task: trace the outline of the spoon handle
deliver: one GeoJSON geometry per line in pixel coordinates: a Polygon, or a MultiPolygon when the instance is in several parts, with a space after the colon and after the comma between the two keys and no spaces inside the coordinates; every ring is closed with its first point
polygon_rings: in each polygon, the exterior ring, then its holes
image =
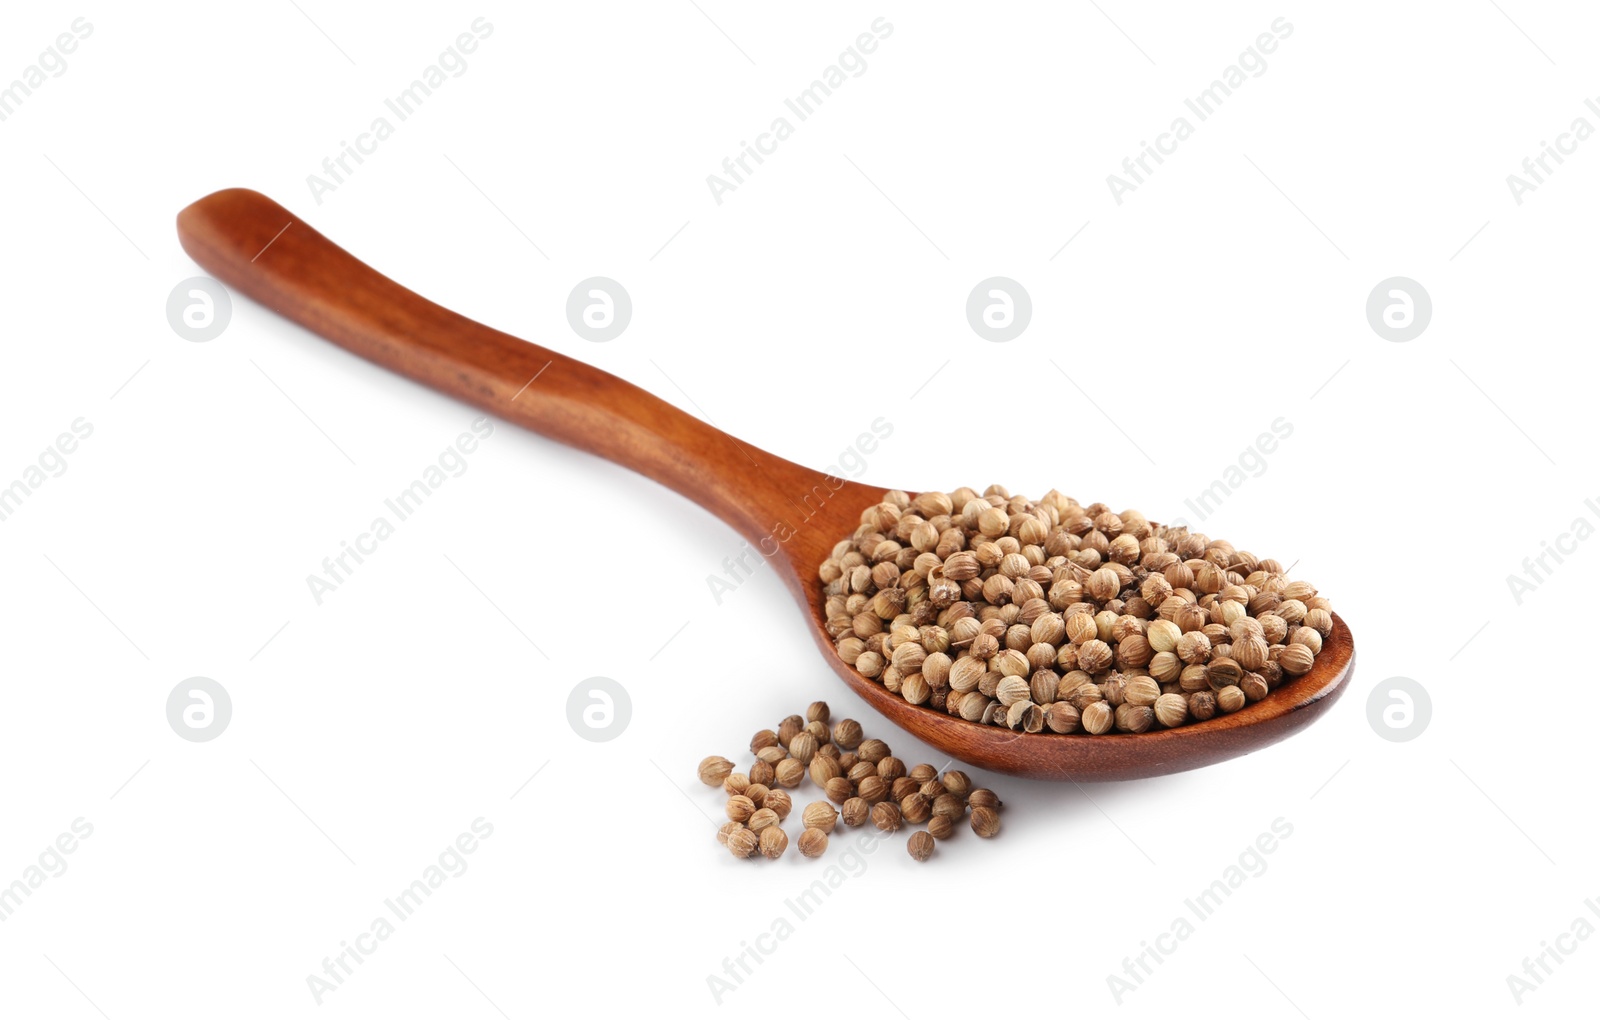
{"type": "Polygon", "coordinates": [[[633,469],[695,501],[754,541],[772,532],[773,516],[826,477],[741,442],[632,384],[586,364],[470,320],[412,292],[363,263],[262,194],[246,189],[227,189],[201,199],[179,212],[177,226],[181,245],[197,263],[222,282],[315,333],[371,361],[543,435],[633,469]]]}

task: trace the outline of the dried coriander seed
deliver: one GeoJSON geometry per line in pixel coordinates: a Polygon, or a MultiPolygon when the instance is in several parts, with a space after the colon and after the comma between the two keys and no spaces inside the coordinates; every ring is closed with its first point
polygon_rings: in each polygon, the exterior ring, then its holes
{"type": "Polygon", "coordinates": [[[778,743],[786,748],[796,735],[804,729],[805,721],[800,715],[791,715],[782,720],[777,730],[778,743]]]}
{"type": "Polygon", "coordinates": [[[742,795],[735,795],[728,799],[725,810],[728,818],[732,821],[743,823],[748,821],[757,809],[754,803],[749,797],[742,795]]]}
{"type": "Polygon", "coordinates": [[[734,833],[745,828],[743,823],[735,821],[729,821],[724,823],[718,828],[716,836],[719,843],[727,845],[730,836],[734,833]]]}
{"type": "Polygon", "coordinates": [[[802,822],[807,829],[819,830],[824,833],[831,833],[837,824],[838,812],[831,804],[824,802],[814,802],[806,806],[802,813],[802,822]]]}
{"type": "Polygon", "coordinates": [[[751,783],[747,774],[734,772],[730,774],[723,782],[723,790],[731,795],[743,793],[751,783]]]}
{"type": "Polygon", "coordinates": [[[789,794],[782,789],[769,791],[766,795],[761,806],[774,811],[780,821],[785,820],[792,809],[792,800],[789,794]]]}
{"type": "Polygon", "coordinates": [[[907,843],[907,851],[913,859],[920,862],[926,861],[934,852],[934,839],[927,831],[919,831],[912,834],[907,843]]]}
{"type": "MultiPolygon", "coordinates": [[[[1206,698],[1196,712],[1193,695],[1236,686],[1254,698],[1261,686],[1245,678],[1257,674],[1270,692],[1285,679],[1308,673],[1335,623],[1329,602],[1309,583],[1284,577],[1282,564],[1190,530],[1153,523],[1136,511],[1117,513],[1104,504],[1084,505],[1053,490],[1038,501],[991,486],[981,496],[971,487],[910,497],[892,492],[861,514],[859,528],[836,544],[818,569],[828,628],[841,659],[907,701],[978,724],[1008,726],[1026,733],[1138,731],[1146,714],[1118,708],[1150,708],[1165,694],[1185,695],[1189,710],[1180,720],[1175,702],[1164,702],[1163,718],[1176,724],[1206,721],[1206,698]],[[1210,674],[1206,670],[1219,659],[1230,659],[1210,674]]],[[[859,759],[874,762],[889,752],[869,749],[859,759]]],[[[1228,709],[1232,695],[1210,707],[1228,709]]]]}
{"type": "Polygon", "coordinates": [[[956,830],[956,822],[946,815],[933,815],[928,822],[926,831],[934,838],[942,841],[952,837],[956,830]]]}
{"type": "Polygon", "coordinates": [[[798,787],[806,775],[806,767],[798,759],[789,758],[779,762],[774,771],[774,779],[779,786],[791,789],[798,787]]]}
{"type": "Polygon", "coordinates": [[[812,758],[808,771],[813,783],[820,787],[825,787],[829,780],[841,776],[842,771],[836,759],[819,754],[812,758]]]}
{"type": "Polygon", "coordinates": [[[857,796],[874,805],[884,800],[890,792],[890,784],[879,776],[873,775],[865,778],[857,784],[857,796]]]}
{"type": "Polygon", "coordinates": [[[828,781],[824,788],[824,792],[828,799],[836,804],[842,804],[854,795],[854,784],[848,779],[841,776],[828,781]]]}
{"type": "Polygon", "coordinates": [[[733,771],[734,767],[732,762],[720,756],[709,756],[701,761],[698,770],[699,780],[707,786],[721,786],[733,771]]]}
{"type": "Polygon", "coordinates": [[[765,800],[770,791],[768,786],[761,784],[750,784],[743,793],[757,808],[764,806],[765,800]]]}
{"type": "Polygon", "coordinates": [[[733,856],[743,859],[748,858],[755,852],[759,844],[760,837],[754,832],[747,828],[742,828],[729,834],[726,844],[733,856]]]}
{"type": "Polygon", "coordinates": [[[908,771],[907,775],[920,785],[937,778],[939,772],[933,766],[923,763],[913,767],[908,771]]]}
{"type": "Polygon", "coordinates": [[[892,832],[898,830],[902,821],[902,816],[898,806],[887,800],[874,805],[871,810],[871,818],[875,826],[883,832],[892,832]]]}
{"type": "Polygon", "coordinates": [[[752,754],[756,754],[764,748],[778,745],[778,738],[776,732],[768,729],[758,731],[752,738],[749,747],[752,754]]]}
{"type": "Polygon", "coordinates": [[[775,860],[781,857],[788,847],[788,838],[780,826],[774,825],[764,829],[760,832],[758,844],[760,853],[769,860],[775,860]]]}
{"type": "Polygon", "coordinates": [[[832,737],[834,744],[847,751],[855,750],[861,743],[863,739],[862,729],[859,723],[849,718],[841,720],[833,726],[832,737]]]}
{"type": "Polygon", "coordinates": [[[777,826],[780,820],[776,812],[772,809],[763,807],[756,810],[752,813],[746,823],[748,828],[758,833],[771,826],[777,826]]]}
{"type": "Polygon", "coordinates": [[[790,756],[803,765],[808,765],[815,755],[819,746],[816,738],[809,732],[802,730],[793,737],[788,745],[790,756]]]}
{"type": "Polygon", "coordinates": [[[798,841],[797,846],[800,853],[807,858],[814,858],[821,857],[826,851],[828,844],[828,833],[818,828],[807,828],[802,833],[798,841]]]}
{"type": "Polygon", "coordinates": [[[855,827],[865,823],[872,806],[864,799],[860,797],[851,797],[844,802],[841,808],[841,820],[848,826],[855,827]]]}
{"type": "Polygon", "coordinates": [[[971,781],[965,772],[958,770],[949,770],[944,772],[941,780],[946,791],[958,798],[966,799],[972,788],[971,781]]]}
{"type": "Polygon", "coordinates": [[[815,701],[807,709],[806,716],[807,722],[818,722],[825,726],[829,723],[830,713],[829,707],[824,701],[815,701]]]}
{"type": "Polygon", "coordinates": [[[875,766],[884,758],[890,756],[889,746],[883,741],[875,738],[863,741],[856,750],[861,761],[870,763],[875,766]]]}
{"type": "Polygon", "coordinates": [[[770,786],[775,781],[775,768],[767,762],[759,760],[752,764],[748,774],[751,784],[764,785],[770,786]]]}
{"type": "Polygon", "coordinates": [[[982,838],[990,838],[997,834],[1000,826],[998,813],[991,808],[979,806],[972,810],[970,823],[973,831],[982,838]]]}
{"type": "Polygon", "coordinates": [[[978,788],[971,791],[968,798],[968,805],[972,807],[984,807],[994,810],[1000,809],[1003,805],[997,795],[991,790],[984,788],[978,788]]]}

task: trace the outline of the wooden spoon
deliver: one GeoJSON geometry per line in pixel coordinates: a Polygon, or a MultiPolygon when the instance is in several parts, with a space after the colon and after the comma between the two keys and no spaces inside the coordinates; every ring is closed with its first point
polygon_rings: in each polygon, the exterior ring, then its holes
{"type": "Polygon", "coordinates": [[[856,528],[862,510],[879,502],[885,488],[837,479],[776,457],[696,419],[638,387],[573,359],[464,318],[409,291],[353,257],[264,195],[231,188],[205,197],[181,211],[176,225],[183,248],[214,277],[308,329],[380,365],[532,430],[630,468],[701,504],[763,551],[801,606],[825,660],[861,698],[900,727],[956,759],[999,772],[1038,779],[1123,780],[1184,771],[1247,753],[1299,731],[1325,712],[1347,685],[1354,657],[1351,634],[1339,616],[1311,671],[1232,715],[1142,735],[1026,734],[974,723],[905,701],[840,660],[825,629],[818,568],[835,543],[856,528]]]}

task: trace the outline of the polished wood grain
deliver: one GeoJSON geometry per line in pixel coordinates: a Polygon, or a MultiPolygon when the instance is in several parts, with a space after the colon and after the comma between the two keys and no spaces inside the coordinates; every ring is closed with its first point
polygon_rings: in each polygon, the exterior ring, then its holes
{"type": "Polygon", "coordinates": [[[419,296],[365,265],[267,197],[246,189],[231,189],[211,194],[180,211],[177,227],[181,243],[194,260],[223,283],[362,357],[535,432],[626,466],[695,501],[763,550],[801,607],[824,658],[851,689],[892,722],[954,758],[995,771],[1033,778],[1078,781],[1131,779],[1183,771],[1247,753],[1296,733],[1326,712],[1346,686],[1355,660],[1351,634],[1339,617],[1311,672],[1239,712],[1175,729],[1137,735],[1025,734],[974,724],[932,709],[911,705],[840,661],[824,628],[818,565],[885,489],[826,476],[734,438],[625,381],[564,355],[467,319],[419,296]]]}

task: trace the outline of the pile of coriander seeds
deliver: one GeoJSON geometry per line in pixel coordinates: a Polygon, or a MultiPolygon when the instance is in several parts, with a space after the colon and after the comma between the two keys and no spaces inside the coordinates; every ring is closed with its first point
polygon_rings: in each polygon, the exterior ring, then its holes
{"type": "Polygon", "coordinates": [[[718,829],[717,838],[735,857],[779,859],[790,845],[783,824],[794,808],[791,793],[809,778],[826,799],[809,803],[800,814],[803,828],[797,843],[801,855],[820,858],[827,850],[830,835],[841,821],[852,828],[869,822],[883,833],[892,833],[907,825],[926,825],[909,836],[907,851],[916,861],[926,861],[934,852],[935,842],[952,838],[964,820],[980,838],[998,834],[1001,802],[991,790],[973,787],[967,774],[956,769],[941,773],[928,763],[907,767],[882,740],[865,738],[859,722],[845,718],[830,726],[830,708],[821,701],[811,703],[805,716],[793,715],[782,720],[776,729],[756,732],[749,745],[755,760],[747,772],[735,772],[732,761],[720,756],[708,756],[699,765],[698,778],[708,786],[721,786],[728,795],[726,811],[729,820],[718,829]]]}
{"type": "Polygon", "coordinates": [[[1330,603],[1308,582],[1288,579],[1282,565],[1182,527],[1162,527],[1133,510],[1115,513],[1102,503],[1085,506],[1053,490],[1036,502],[991,485],[982,495],[969,488],[917,495],[892,490],[861,515],[861,523],[820,566],[826,626],[839,656],[859,673],[909,702],[978,723],[1029,733],[1137,734],[1212,719],[1264,698],[1282,683],[1308,672],[1334,626],[1330,603]]]}

